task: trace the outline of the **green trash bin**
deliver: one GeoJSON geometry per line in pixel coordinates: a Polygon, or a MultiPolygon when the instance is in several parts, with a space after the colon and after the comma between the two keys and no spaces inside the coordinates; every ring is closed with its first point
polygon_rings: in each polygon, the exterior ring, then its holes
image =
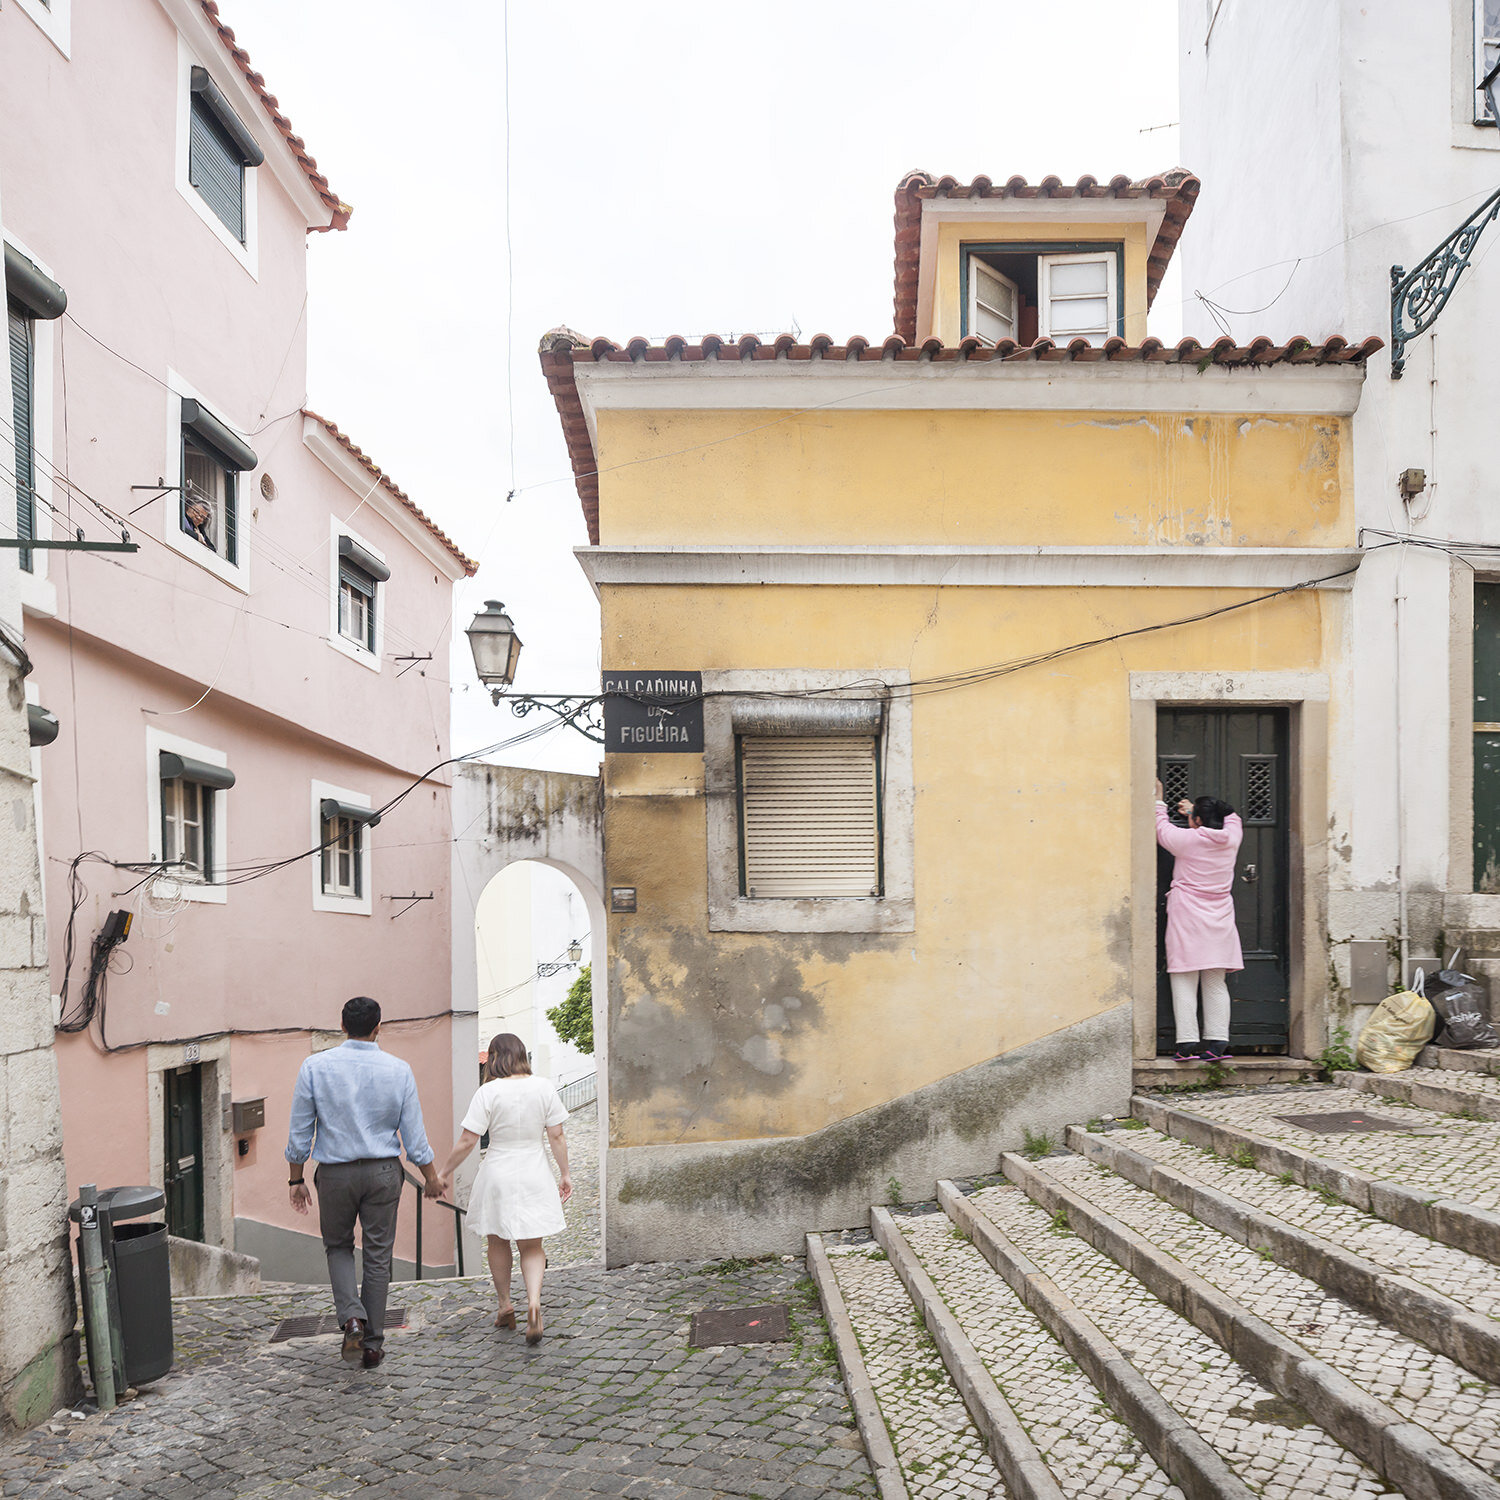
{"type": "MultiPolygon", "coordinates": [[[[164,1222],[132,1222],[164,1210],[164,1191],[152,1185],[109,1188],[99,1194],[98,1213],[104,1262],[108,1276],[108,1296],[117,1389],[142,1386],[167,1374],[174,1362],[170,1269],[167,1230],[164,1222]]],[[[76,1224],[80,1220],[81,1199],[70,1206],[70,1217],[76,1224]]],[[[88,1298],[83,1298],[86,1330],[89,1322],[88,1298]]],[[[81,1257],[79,1279],[83,1285],[81,1257]]]]}

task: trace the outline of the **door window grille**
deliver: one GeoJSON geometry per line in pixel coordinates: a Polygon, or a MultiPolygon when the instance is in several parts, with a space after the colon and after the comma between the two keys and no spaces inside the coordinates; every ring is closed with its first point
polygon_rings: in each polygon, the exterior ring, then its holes
{"type": "Polygon", "coordinates": [[[1277,816],[1276,801],[1276,757],[1270,755],[1242,756],[1242,791],[1241,800],[1242,820],[1246,826],[1262,826],[1274,824],[1277,816]]]}
{"type": "Polygon", "coordinates": [[[1159,762],[1159,775],[1163,785],[1163,799],[1170,812],[1175,812],[1178,803],[1181,799],[1192,796],[1192,759],[1181,757],[1162,757],[1159,762]]]}

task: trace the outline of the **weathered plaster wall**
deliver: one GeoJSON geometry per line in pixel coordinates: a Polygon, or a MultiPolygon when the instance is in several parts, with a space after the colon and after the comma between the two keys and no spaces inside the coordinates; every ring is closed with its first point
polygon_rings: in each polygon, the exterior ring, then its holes
{"type": "Polygon", "coordinates": [[[606,545],[795,544],[1106,545],[1329,546],[1354,542],[1346,420],[1331,417],[1004,411],[640,411],[603,409],[596,414],[601,469],[611,471],[601,489],[600,536],[606,545]]]}

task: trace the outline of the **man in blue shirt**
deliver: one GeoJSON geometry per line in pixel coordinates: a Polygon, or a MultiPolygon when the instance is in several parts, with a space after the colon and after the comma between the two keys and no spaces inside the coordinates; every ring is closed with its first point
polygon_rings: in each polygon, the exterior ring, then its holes
{"type": "Polygon", "coordinates": [[[440,1197],[442,1185],[423,1126],[414,1076],[408,1064],[383,1052],[376,1042],[382,1017],[379,1004],[369,997],[354,997],[343,1006],[341,1025],[347,1039],[340,1047],[312,1055],[301,1065],[294,1092],[286,1157],[291,1166],[290,1200],[297,1213],[307,1214],[311,1196],[302,1176],[305,1162],[315,1153],[320,1225],[339,1322],[343,1330],[342,1358],[373,1369],[383,1359],[384,1323],[402,1181],[401,1152],[424,1173],[426,1197],[440,1197]],[[354,1227],[357,1218],[362,1230],[363,1287],[357,1285],[354,1257],[354,1227]]]}

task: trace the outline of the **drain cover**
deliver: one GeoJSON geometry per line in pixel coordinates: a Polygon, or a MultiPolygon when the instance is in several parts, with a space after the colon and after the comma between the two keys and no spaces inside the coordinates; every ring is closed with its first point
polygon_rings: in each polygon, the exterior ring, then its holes
{"type": "MultiPolygon", "coordinates": [[[[340,1324],[334,1315],[293,1317],[282,1320],[273,1331],[270,1342],[279,1342],[294,1338],[340,1333],[340,1324]]],[[[407,1309],[403,1307],[389,1307],[386,1314],[385,1331],[406,1327],[407,1309]]]]}
{"type": "Polygon", "coordinates": [[[1354,1132],[1369,1132],[1387,1130],[1403,1130],[1408,1128],[1399,1122],[1382,1117],[1351,1111],[1298,1115],[1282,1115],[1277,1118],[1300,1129],[1323,1134],[1354,1132]]]}
{"type": "Polygon", "coordinates": [[[695,1347],[786,1341],[791,1336],[787,1305],[772,1304],[738,1309],[712,1308],[699,1311],[692,1316],[689,1345],[695,1347]]]}

